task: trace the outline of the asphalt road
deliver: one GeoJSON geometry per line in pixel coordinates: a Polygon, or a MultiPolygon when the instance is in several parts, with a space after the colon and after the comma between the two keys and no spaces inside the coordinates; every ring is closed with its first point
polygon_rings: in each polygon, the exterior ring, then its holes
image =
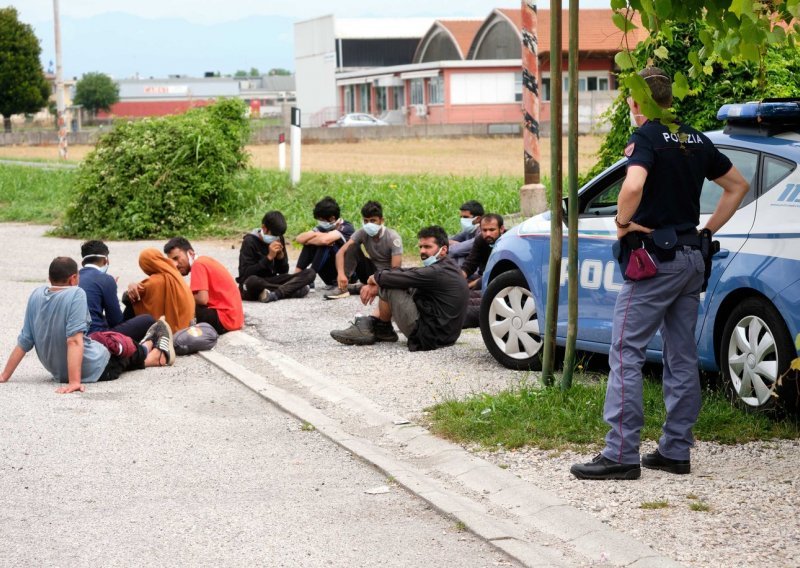
{"type": "MultiPolygon", "coordinates": [[[[0,565],[117,566],[139,565],[246,566],[491,566],[512,564],[505,556],[469,533],[316,432],[283,413],[197,356],[180,358],[174,367],[131,372],[115,382],[88,386],[84,394],[60,395],[33,353],[29,353],[10,383],[0,385],[0,422],[3,432],[0,444],[0,565]]],[[[60,255],[79,257],[79,241],[46,238],[42,227],[0,224],[0,299],[4,311],[0,324],[0,364],[15,345],[28,295],[33,288],[45,282],[49,260],[60,255]]],[[[135,263],[139,249],[155,243],[111,243],[111,273],[120,276],[120,285],[143,277],[135,263]]],[[[224,243],[204,243],[202,248],[234,267],[236,251],[224,243]]],[[[250,329],[264,328],[266,312],[250,317],[250,329]]]]}

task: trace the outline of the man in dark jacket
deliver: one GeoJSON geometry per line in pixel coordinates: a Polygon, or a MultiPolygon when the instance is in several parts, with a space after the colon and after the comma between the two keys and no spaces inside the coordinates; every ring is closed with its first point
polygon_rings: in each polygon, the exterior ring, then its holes
{"type": "Polygon", "coordinates": [[[249,301],[271,302],[286,298],[301,298],[308,294],[310,285],[316,277],[315,270],[308,268],[289,275],[289,265],[284,237],[287,226],[286,221],[282,213],[278,211],[270,211],[262,218],[262,227],[246,235],[243,240],[239,257],[239,275],[237,279],[242,299],[249,301]]]}
{"type": "Polygon", "coordinates": [[[442,227],[433,226],[422,229],[418,234],[418,244],[424,267],[404,269],[400,268],[383,270],[371,276],[361,291],[361,300],[366,306],[379,297],[378,308],[372,316],[360,317],[347,329],[331,331],[331,336],[341,343],[355,345],[368,345],[380,341],[397,341],[398,337],[392,326],[392,320],[408,339],[408,347],[410,351],[432,350],[454,344],[460,335],[469,295],[467,284],[456,263],[447,256],[448,236],[442,227]]]}
{"type": "Polygon", "coordinates": [[[478,234],[475,238],[469,254],[461,266],[464,277],[470,280],[470,288],[475,288],[479,289],[481,280],[479,277],[482,273],[486,265],[495,242],[505,231],[504,222],[502,215],[491,213],[482,216],[480,223],[480,230],[478,234]],[[473,275],[478,277],[472,279],[473,275]]]}

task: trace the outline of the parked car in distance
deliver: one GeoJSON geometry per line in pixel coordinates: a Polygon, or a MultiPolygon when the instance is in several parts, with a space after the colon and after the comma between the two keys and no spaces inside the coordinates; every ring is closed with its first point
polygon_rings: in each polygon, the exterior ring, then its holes
{"type": "MultiPolygon", "coordinates": [[[[800,124],[800,99],[782,99],[754,103],[723,105],[716,118],[728,121],[724,130],[707,134],[750,183],[750,190],[733,217],[715,236],[722,248],[713,258],[707,291],[702,294],[695,333],[701,370],[721,373],[723,385],[743,408],[765,409],[779,400],[795,411],[799,405],[797,373],[788,370],[792,360],[798,356],[794,341],[800,332],[800,124]]],[[[541,370],[545,305],[547,296],[550,237],[550,212],[531,217],[507,232],[496,242],[484,273],[480,323],[483,340],[491,354],[507,368],[541,370]]],[[[616,237],[614,218],[626,163],[624,157],[586,184],[578,194],[578,304],[577,349],[605,354],[609,353],[614,305],[623,280],[610,248],[616,237]]],[[[567,328],[567,258],[562,262],[556,344],[565,345],[567,328]]],[[[704,226],[715,207],[723,189],[707,180],[702,188],[700,226],[704,226]]],[[[658,333],[648,346],[648,361],[662,362],[662,338],[658,333]]],[[[563,251],[567,250],[565,225],[563,251]]]]}
{"type": "Polygon", "coordinates": [[[381,126],[388,125],[387,122],[366,113],[350,113],[344,115],[337,120],[335,124],[329,125],[332,127],[352,127],[375,126],[381,126]]]}

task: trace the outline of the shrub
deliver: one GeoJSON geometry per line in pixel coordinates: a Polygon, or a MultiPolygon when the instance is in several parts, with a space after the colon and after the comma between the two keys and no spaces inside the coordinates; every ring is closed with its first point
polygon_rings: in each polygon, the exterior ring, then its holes
{"type": "Polygon", "coordinates": [[[156,238],[169,236],[189,230],[196,234],[199,228],[208,224],[213,216],[225,211],[234,196],[233,182],[236,173],[246,167],[247,157],[244,148],[248,135],[248,124],[244,114],[245,106],[241,100],[223,100],[211,106],[191,110],[184,114],[120,123],[101,139],[79,168],[76,176],[74,198],[67,210],[65,223],[59,232],[66,235],[85,237],[131,239],[156,238]]]}

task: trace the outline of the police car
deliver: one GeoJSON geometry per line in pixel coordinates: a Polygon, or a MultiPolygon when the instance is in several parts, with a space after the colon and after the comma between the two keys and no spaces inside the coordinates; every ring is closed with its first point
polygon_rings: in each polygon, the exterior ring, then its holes
{"type": "MultiPolygon", "coordinates": [[[[747,407],[760,409],[774,404],[776,396],[790,403],[798,401],[795,382],[780,379],[797,355],[794,339],[800,331],[800,105],[800,99],[724,105],[716,118],[728,121],[724,131],[706,133],[750,183],[750,191],[730,221],[714,237],[722,247],[714,257],[707,291],[702,294],[696,333],[701,369],[720,373],[727,388],[747,407]]],[[[484,272],[481,330],[486,347],[499,362],[508,368],[539,370],[541,365],[550,240],[550,212],[529,218],[506,233],[496,244],[484,272]]],[[[578,350],[609,353],[613,310],[623,279],[610,248],[616,237],[615,217],[617,198],[625,173],[625,159],[620,160],[579,190],[578,249],[578,350]]],[[[567,258],[562,260],[556,343],[565,345],[567,326],[567,258]]],[[[706,180],[701,197],[701,228],[713,211],[723,190],[716,184],[706,180]]],[[[661,362],[662,340],[658,333],[648,346],[648,360],[661,362]]]]}

